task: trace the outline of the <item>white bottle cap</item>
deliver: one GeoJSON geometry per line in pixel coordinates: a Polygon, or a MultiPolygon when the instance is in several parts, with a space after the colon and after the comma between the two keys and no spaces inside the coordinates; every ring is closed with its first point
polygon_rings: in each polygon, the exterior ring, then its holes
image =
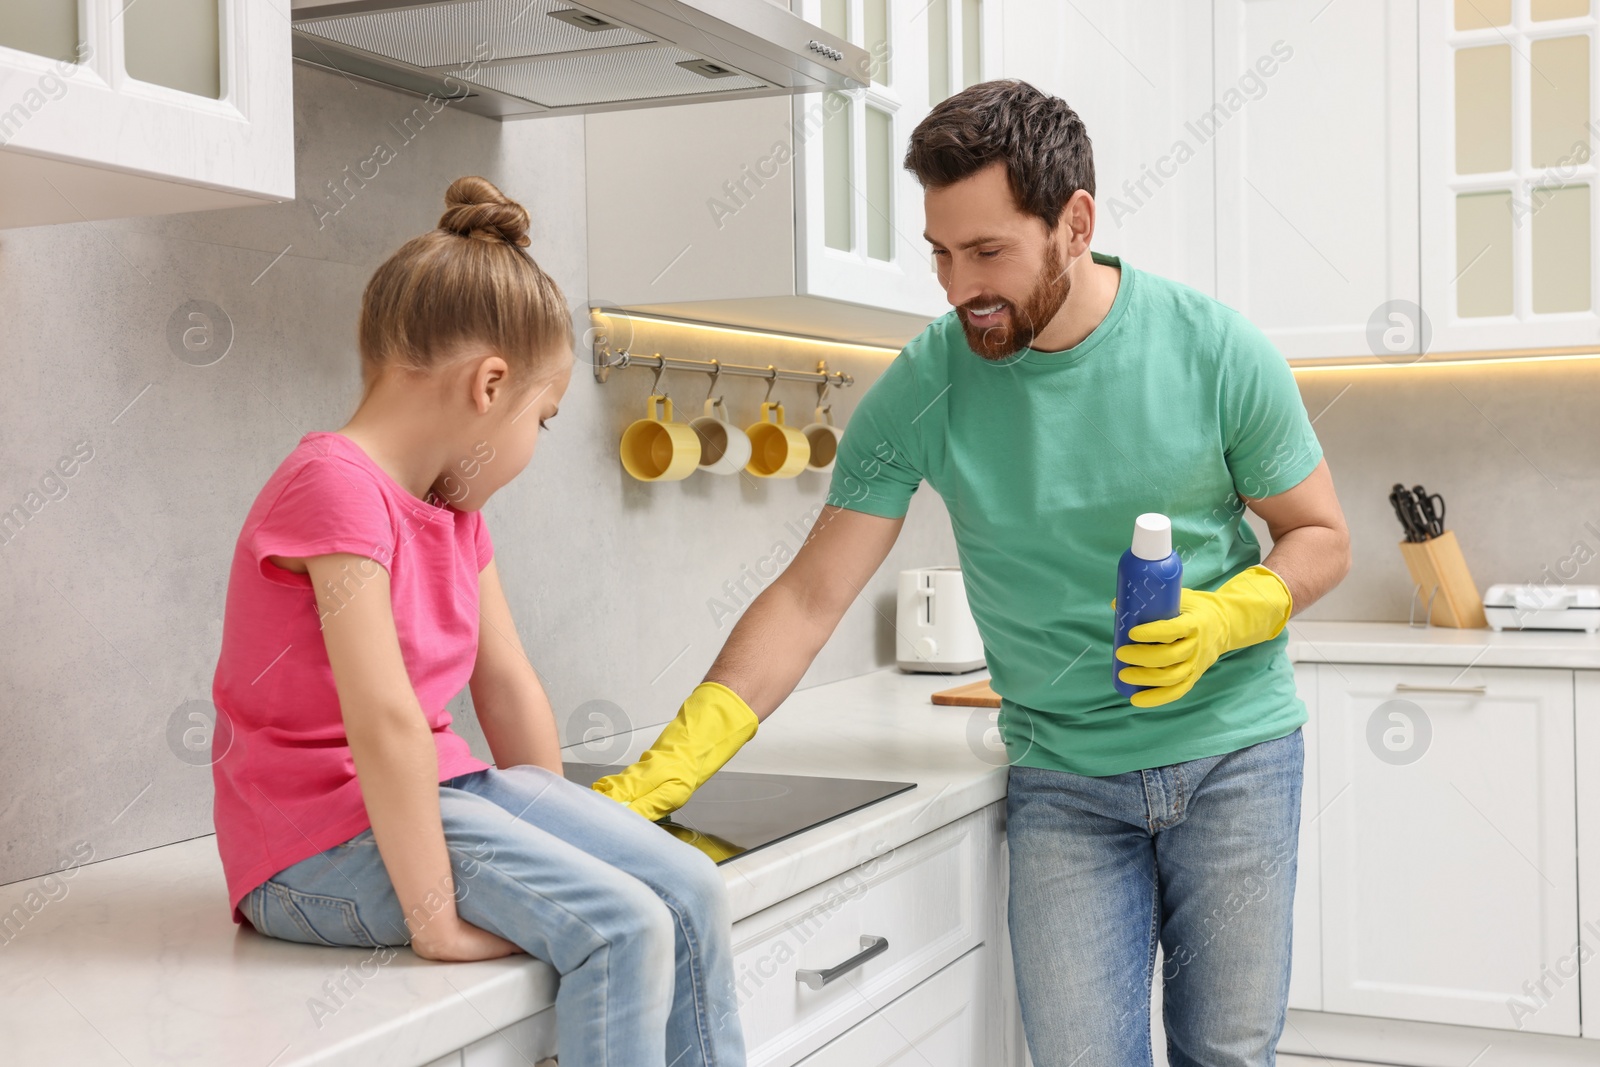
{"type": "Polygon", "coordinates": [[[1171,539],[1171,524],[1168,517],[1159,513],[1143,513],[1136,518],[1131,550],[1135,556],[1142,559],[1156,561],[1165,559],[1172,554],[1171,539]]]}

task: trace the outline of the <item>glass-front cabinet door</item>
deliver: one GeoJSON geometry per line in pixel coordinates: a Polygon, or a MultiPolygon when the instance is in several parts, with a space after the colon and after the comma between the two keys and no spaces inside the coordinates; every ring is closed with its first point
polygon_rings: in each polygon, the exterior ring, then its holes
{"type": "Polygon", "coordinates": [[[982,78],[991,67],[999,0],[803,0],[799,14],[830,32],[865,48],[873,61],[867,89],[795,97],[793,134],[800,159],[797,219],[800,281],[807,294],[936,317],[949,309],[937,282],[925,239],[921,187],[902,164],[910,134],[935,103],[982,78]]]}
{"type": "Polygon", "coordinates": [[[294,197],[290,28],[285,5],[252,0],[4,0],[0,8],[0,227],[207,208],[294,197]]]}
{"type": "Polygon", "coordinates": [[[1431,322],[1433,351],[1564,348],[1600,344],[1595,264],[1596,22],[1593,0],[1442,0],[1420,4],[1420,192],[1423,307],[1431,322]]]}

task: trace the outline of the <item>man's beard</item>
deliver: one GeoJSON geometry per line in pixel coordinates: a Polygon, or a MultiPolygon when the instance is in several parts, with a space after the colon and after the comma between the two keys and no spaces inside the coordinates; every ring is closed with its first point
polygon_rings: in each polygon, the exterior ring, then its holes
{"type": "Polygon", "coordinates": [[[1047,243],[1045,263],[1034,288],[1019,307],[1009,301],[1000,301],[1007,310],[1008,324],[977,328],[968,321],[968,308],[990,306],[995,302],[988,298],[972,301],[958,308],[958,315],[971,350],[986,360],[1002,360],[1031,345],[1039,332],[1046,328],[1063,306],[1070,291],[1071,280],[1062,263],[1055,242],[1047,243]]]}

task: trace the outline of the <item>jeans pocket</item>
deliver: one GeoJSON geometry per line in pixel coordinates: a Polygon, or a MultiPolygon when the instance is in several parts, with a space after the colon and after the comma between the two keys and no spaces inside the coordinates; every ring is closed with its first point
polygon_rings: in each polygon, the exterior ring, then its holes
{"type": "Polygon", "coordinates": [[[362,921],[355,901],[345,897],[300,892],[270,878],[250,894],[251,909],[247,915],[260,932],[276,938],[310,944],[356,947],[379,947],[378,942],[362,921]]]}

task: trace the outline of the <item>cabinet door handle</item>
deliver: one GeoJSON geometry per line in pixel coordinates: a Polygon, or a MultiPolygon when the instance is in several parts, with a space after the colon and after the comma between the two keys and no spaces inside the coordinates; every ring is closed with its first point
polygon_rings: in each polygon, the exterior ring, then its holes
{"type": "Polygon", "coordinates": [[[862,935],[860,939],[862,951],[832,968],[821,970],[800,969],[795,972],[797,980],[813,989],[821,989],[826,985],[849,971],[862,965],[869,960],[888,950],[888,941],[884,937],[872,935],[862,935]]]}
{"type": "Polygon", "coordinates": [[[1478,695],[1485,695],[1487,691],[1487,684],[1471,685],[1416,685],[1405,683],[1398,683],[1394,686],[1396,691],[1417,692],[1433,692],[1478,695]]]}

